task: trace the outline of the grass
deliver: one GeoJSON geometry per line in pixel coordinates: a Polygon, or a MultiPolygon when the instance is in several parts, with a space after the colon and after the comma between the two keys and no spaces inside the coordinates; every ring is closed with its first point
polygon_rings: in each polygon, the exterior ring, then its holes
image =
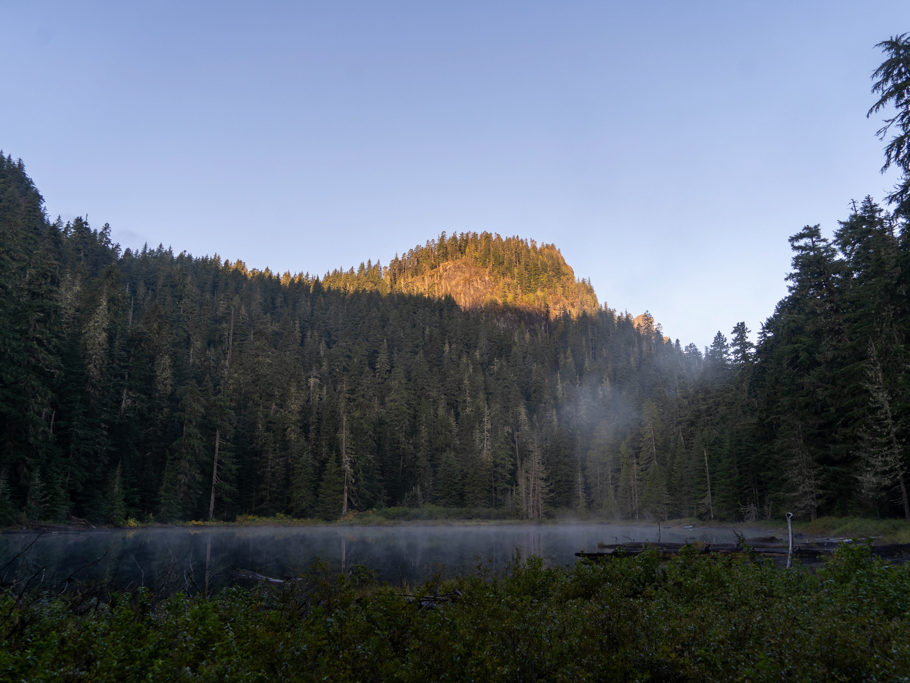
{"type": "MultiPolygon", "coordinates": [[[[509,516],[506,510],[487,508],[455,508],[432,505],[417,507],[400,506],[349,512],[345,517],[331,521],[315,518],[297,518],[279,513],[271,516],[255,515],[240,515],[233,521],[211,520],[194,520],[172,523],[177,526],[205,527],[210,526],[282,526],[289,527],[333,524],[344,525],[388,525],[416,523],[490,524],[522,523],[527,521],[509,516]]],[[[806,537],[828,537],[861,539],[872,538],[878,543],[910,543],[910,522],[905,520],[855,517],[822,517],[810,522],[794,521],[794,530],[806,537]]],[[[781,520],[761,520],[746,522],[687,518],[661,521],[663,528],[677,527],[690,524],[696,527],[719,527],[768,529],[783,538],[786,534],[786,523],[781,520]]],[[[579,518],[566,511],[557,511],[552,518],[544,519],[544,524],[577,521],[610,524],[657,526],[657,521],[612,520],[590,516],[579,518]]],[[[141,520],[129,517],[121,526],[125,528],[157,527],[162,524],[151,517],[141,520]]],[[[25,523],[21,523],[11,528],[22,529],[25,523]]]]}
{"type": "Polygon", "coordinates": [[[910,543],[910,521],[898,519],[884,519],[853,517],[821,517],[810,522],[795,525],[796,529],[808,536],[824,536],[842,538],[873,538],[876,542],[885,543],[910,543]]]}

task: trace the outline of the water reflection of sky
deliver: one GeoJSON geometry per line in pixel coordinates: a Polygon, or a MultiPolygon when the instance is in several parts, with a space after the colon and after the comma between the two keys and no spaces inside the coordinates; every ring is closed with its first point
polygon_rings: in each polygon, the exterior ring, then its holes
{"type": "MultiPolygon", "coordinates": [[[[595,551],[598,544],[661,540],[665,542],[701,541],[731,543],[736,541],[731,529],[671,527],[579,523],[556,524],[357,526],[166,528],[127,530],[100,530],[60,533],[5,533],[0,536],[0,580],[4,585],[19,582],[56,590],[67,581],[106,585],[113,588],[131,590],[143,585],[157,591],[212,592],[236,582],[235,570],[246,570],[270,577],[285,578],[307,575],[318,560],[334,573],[360,564],[374,571],[379,579],[392,583],[420,583],[438,573],[445,578],[470,573],[481,567],[494,574],[501,572],[514,560],[538,555],[549,566],[573,565],[576,551],[595,551]]],[[[747,538],[768,534],[754,529],[745,533],[747,538]]]]}

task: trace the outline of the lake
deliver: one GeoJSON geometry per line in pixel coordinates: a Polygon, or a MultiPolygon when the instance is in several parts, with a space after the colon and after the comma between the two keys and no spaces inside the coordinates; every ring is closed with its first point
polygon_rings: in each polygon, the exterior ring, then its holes
{"type": "MultiPolygon", "coordinates": [[[[271,577],[284,578],[306,575],[318,560],[330,572],[346,571],[358,564],[373,570],[379,579],[391,583],[422,583],[437,574],[447,578],[473,572],[480,566],[494,574],[502,572],[514,559],[540,556],[547,566],[572,565],[578,551],[596,551],[599,544],[639,541],[668,542],[705,541],[715,543],[733,543],[736,539],[731,528],[668,526],[591,523],[443,525],[254,527],[237,526],[83,530],[60,532],[7,532],[0,534],[0,583],[60,590],[68,581],[129,591],[144,586],[160,593],[181,591],[208,594],[239,582],[235,571],[244,570],[271,577]]],[[[767,530],[745,530],[746,539],[769,535],[767,530]]]]}

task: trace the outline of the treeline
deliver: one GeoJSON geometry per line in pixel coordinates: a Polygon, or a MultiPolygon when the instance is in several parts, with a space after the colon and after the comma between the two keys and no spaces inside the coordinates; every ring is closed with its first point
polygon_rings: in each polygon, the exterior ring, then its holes
{"type": "Polygon", "coordinates": [[[754,399],[761,418],[753,438],[768,444],[768,460],[787,482],[793,511],[812,517],[824,510],[846,511],[859,499],[865,508],[878,514],[910,516],[906,483],[908,431],[910,427],[910,361],[906,346],[910,329],[910,237],[905,220],[887,214],[867,197],[838,228],[831,241],[822,236],[818,226],[808,226],[790,239],[794,254],[788,296],[780,302],[761,332],[756,363],[754,399]]]}
{"type": "MultiPolygon", "coordinates": [[[[905,224],[866,199],[828,242],[814,226],[795,235],[790,291],[752,345],[742,322],[704,351],[668,342],[648,314],[637,318],[603,309],[572,318],[515,308],[463,310],[450,299],[327,286],[332,277],[277,276],[213,258],[195,258],[160,248],[120,252],[107,226],[95,231],[83,220],[47,222],[40,195],[19,161],[0,158],[0,294],[0,425],[0,521],[79,518],[111,522],[134,519],[231,519],[240,514],[314,516],[333,519],[356,510],[399,505],[489,508],[529,520],[559,513],[633,519],[691,516],[733,519],[769,518],[790,509],[802,514],[862,512],[886,515],[905,514],[907,406],[907,242],[905,224]]],[[[466,244],[515,244],[483,235],[467,237],[466,244]]]]}
{"type": "Polygon", "coordinates": [[[0,164],[4,258],[2,265],[2,459],[0,463],[0,507],[4,520],[86,517],[92,520],[227,518],[243,513],[336,517],[351,510],[422,503],[507,509],[516,516],[537,518],[559,508],[624,516],[665,515],[702,494],[675,486],[673,500],[666,489],[677,450],[664,451],[656,417],[671,414],[677,394],[697,368],[652,328],[610,311],[555,319],[519,309],[465,312],[448,299],[329,289],[317,278],[272,276],[212,258],[196,258],[162,249],[120,252],[106,227],[95,231],[83,220],[51,224],[44,217],[41,198],[20,163],[7,157],[0,164]],[[642,429],[653,437],[648,448],[642,446],[642,429]]]}
{"type": "MultiPolygon", "coordinates": [[[[878,136],[887,140],[883,170],[893,167],[902,175],[887,199],[893,209],[890,213],[867,197],[841,222],[830,240],[816,226],[807,226],[789,239],[793,252],[788,294],[760,330],[755,356],[709,394],[705,406],[717,405],[714,419],[729,426],[715,430],[717,435],[736,450],[760,456],[770,490],[780,491],[787,506],[796,513],[813,518],[820,513],[845,513],[858,510],[878,515],[910,517],[907,487],[908,447],[910,440],[910,363],[906,348],[910,331],[910,85],[910,35],[904,33],[878,44],[887,58],[873,74],[873,92],[879,97],[867,114],[887,113],[878,136]]],[[[748,345],[737,327],[733,347],[734,361],[748,357],[748,345]]],[[[711,350],[717,356],[725,354],[726,340],[719,334],[711,350]]],[[[748,483],[740,477],[740,500],[748,500],[748,483]]],[[[735,473],[742,462],[728,456],[725,466],[735,473]]]]}
{"type": "Polygon", "coordinates": [[[866,514],[910,517],[906,487],[908,430],[910,426],[910,368],[906,348],[910,323],[910,300],[907,296],[910,258],[906,220],[887,213],[867,197],[839,226],[831,240],[823,236],[818,226],[808,226],[790,238],[793,254],[788,293],[762,327],[754,353],[742,324],[736,327],[731,344],[719,332],[707,354],[716,358],[729,358],[730,363],[714,364],[725,369],[704,383],[699,401],[706,462],[720,448],[718,467],[739,481],[736,499],[747,502],[740,509],[745,517],[769,513],[750,509],[760,498],[749,494],[750,484],[738,472],[754,469],[750,460],[759,458],[768,490],[780,492],[780,502],[799,515],[813,519],[819,514],[866,514]]]}

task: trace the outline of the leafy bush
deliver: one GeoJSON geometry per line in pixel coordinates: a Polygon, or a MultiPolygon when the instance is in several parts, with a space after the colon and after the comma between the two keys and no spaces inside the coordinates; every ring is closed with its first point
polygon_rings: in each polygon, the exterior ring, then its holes
{"type": "Polygon", "coordinates": [[[688,552],[664,563],[653,553],[566,568],[548,568],[537,558],[515,563],[504,577],[471,576],[452,581],[433,580],[413,589],[380,585],[366,569],[337,576],[320,567],[281,588],[231,589],[211,599],[175,595],[157,604],[146,590],[102,600],[85,595],[59,596],[0,594],[0,670],[4,679],[202,680],[595,680],[644,678],[716,680],[743,679],[894,679],[910,672],[910,567],[885,564],[859,545],[842,549],[820,571],[784,570],[740,556],[711,556],[688,552]]]}

